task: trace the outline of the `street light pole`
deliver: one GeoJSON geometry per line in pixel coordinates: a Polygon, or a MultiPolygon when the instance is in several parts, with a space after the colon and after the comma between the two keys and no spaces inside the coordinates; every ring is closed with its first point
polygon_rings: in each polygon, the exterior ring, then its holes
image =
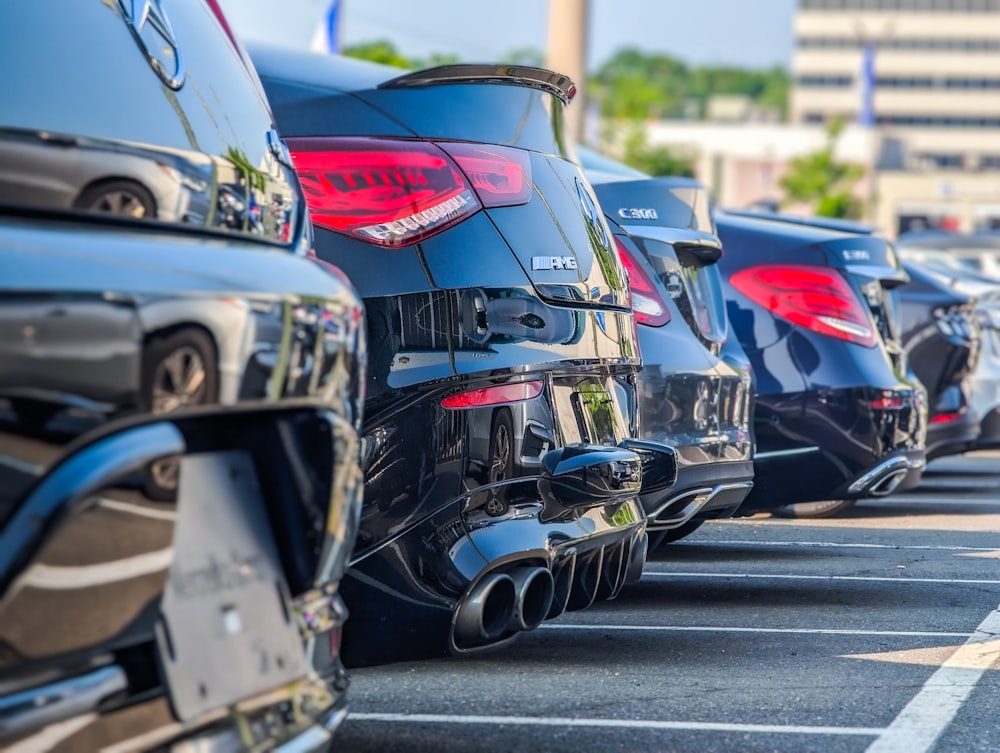
{"type": "Polygon", "coordinates": [[[549,9],[547,39],[546,67],[570,77],[576,85],[577,92],[571,106],[566,109],[566,133],[568,138],[577,144],[584,141],[584,127],[587,104],[586,97],[586,67],[589,0],[549,0],[549,9]]]}

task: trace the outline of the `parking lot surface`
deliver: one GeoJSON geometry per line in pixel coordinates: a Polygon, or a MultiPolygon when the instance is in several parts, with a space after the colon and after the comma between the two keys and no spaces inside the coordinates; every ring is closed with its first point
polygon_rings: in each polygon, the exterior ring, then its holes
{"type": "Polygon", "coordinates": [[[449,751],[634,751],[888,753],[1000,751],[996,710],[1000,704],[1000,451],[938,460],[916,492],[860,503],[837,519],[791,520],[760,516],[708,524],[687,539],[653,552],[641,583],[625,590],[615,601],[552,621],[503,650],[469,658],[355,669],[350,694],[351,714],[337,736],[335,750],[407,753],[449,751]]]}

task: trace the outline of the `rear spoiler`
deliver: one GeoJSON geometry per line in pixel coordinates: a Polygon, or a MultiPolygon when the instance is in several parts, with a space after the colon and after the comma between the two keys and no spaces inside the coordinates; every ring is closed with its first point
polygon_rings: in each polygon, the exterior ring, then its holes
{"type": "Polygon", "coordinates": [[[418,87],[432,85],[466,83],[501,83],[518,85],[543,90],[558,97],[567,105],[576,94],[576,86],[568,76],[539,67],[516,65],[475,64],[453,64],[429,68],[400,76],[381,83],[377,88],[381,89],[418,87]]]}

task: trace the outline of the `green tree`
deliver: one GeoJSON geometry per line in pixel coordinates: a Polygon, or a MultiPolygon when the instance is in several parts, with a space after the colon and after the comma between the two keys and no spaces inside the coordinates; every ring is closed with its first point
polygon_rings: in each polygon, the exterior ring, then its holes
{"type": "Polygon", "coordinates": [[[346,56],[397,67],[409,69],[414,67],[413,62],[402,55],[391,41],[385,40],[376,40],[376,41],[361,43],[345,47],[342,53],[346,56]]]}
{"type": "Polygon", "coordinates": [[[699,112],[704,112],[708,98],[716,94],[740,94],[748,96],[758,107],[775,107],[784,118],[790,81],[788,72],[779,66],[764,70],[745,69],[731,66],[709,66],[689,67],[681,61],[662,54],[650,54],[632,47],[619,50],[599,68],[589,80],[591,95],[601,102],[604,117],[639,119],[654,117],[678,117],[684,115],[687,102],[696,102],[699,112]]]}
{"type": "Polygon", "coordinates": [[[677,155],[666,146],[650,146],[647,142],[641,127],[634,127],[625,140],[622,161],[632,167],[652,176],[679,176],[694,177],[694,171],[690,160],[677,155]]]}
{"type": "Polygon", "coordinates": [[[837,141],[843,129],[843,120],[831,122],[827,129],[826,145],[820,150],[791,160],[787,171],[780,181],[786,193],[786,203],[810,202],[816,215],[852,219],[861,218],[862,203],[853,196],[853,188],[864,173],[864,168],[859,165],[837,161],[834,154],[837,141]]]}

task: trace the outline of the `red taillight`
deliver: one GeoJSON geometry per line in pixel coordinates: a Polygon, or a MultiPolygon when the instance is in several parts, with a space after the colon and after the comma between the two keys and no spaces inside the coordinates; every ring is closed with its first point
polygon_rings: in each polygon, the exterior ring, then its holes
{"type": "Polygon", "coordinates": [[[870,317],[864,308],[861,301],[842,275],[835,270],[822,267],[801,265],[763,265],[742,270],[732,275],[730,282],[736,289],[752,301],[792,323],[818,333],[869,347],[874,347],[877,341],[870,317]]]}
{"type": "Polygon", "coordinates": [[[428,142],[371,138],[297,138],[287,139],[315,224],[378,245],[392,247],[413,244],[454,225],[485,207],[507,206],[525,203],[531,196],[530,160],[527,153],[513,148],[461,143],[432,144],[428,142]]]}
{"type": "Polygon", "coordinates": [[[622,262],[627,271],[634,315],[637,322],[649,326],[663,326],[671,320],[669,310],[652,279],[640,265],[620,238],[616,236],[615,241],[622,262]]]}
{"type": "Polygon", "coordinates": [[[524,150],[507,147],[466,143],[440,143],[440,147],[458,163],[484,207],[512,206],[526,203],[532,197],[530,157],[524,150]]]}
{"type": "Polygon", "coordinates": [[[499,385],[457,393],[442,399],[441,404],[444,409],[458,409],[482,407],[519,402],[537,397],[541,393],[543,386],[542,380],[499,385]]]}
{"type": "Polygon", "coordinates": [[[479,210],[480,204],[457,166],[441,149],[427,142],[400,141],[360,138],[318,138],[314,139],[289,139],[288,144],[310,208],[313,222],[334,231],[382,246],[400,246],[417,242],[458,222],[479,210]]]}

